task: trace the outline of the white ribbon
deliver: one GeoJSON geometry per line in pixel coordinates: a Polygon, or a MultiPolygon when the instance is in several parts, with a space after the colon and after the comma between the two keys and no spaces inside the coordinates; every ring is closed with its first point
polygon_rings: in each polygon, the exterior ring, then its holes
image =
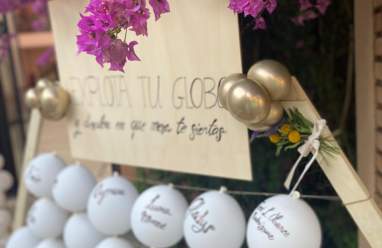
{"type": "Polygon", "coordinates": [[[315,122],[313,128],[312,133],[305,142],[305,143],[298,148],[300,155],[290,171],[283,185],[289,190],[293,178],[296,170],[302,159],[312,153],[313,155],[309,162],[306,165],[304,169],[291,191],[291,195],[295,191],[301,182],[307,172],[310,168],[317,157],[319,152],[320,147],[320,143],[319,139],[322,132],[326,125],[326,120],[320,119],[315,122]]]}

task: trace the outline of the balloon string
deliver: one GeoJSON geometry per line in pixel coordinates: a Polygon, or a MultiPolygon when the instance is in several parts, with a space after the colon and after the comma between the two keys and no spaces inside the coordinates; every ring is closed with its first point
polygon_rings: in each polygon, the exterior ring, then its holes
{"type": "MultiPolygon", "coordinates": [[[[225,191],[229,194],[233,195],[242,196],[259,196],[268,197],[278,195],[281,193],[266,192],[250,191],[226,190],[228,191],[225,191]]],[[[212,190],[215,188],[199,187],[195,186],[183,185],[172,184],[174,188],[176,188],[180,190],[191,191],[204,192],[212,190]]],[[[341,201],[341,200],[338,196],[320,195],[301,195],[301,198],[308,199],[320,200],[333,201],[341,201]]],[[[134,178],[136,179],[132,179],[133,182],[146,184],[151,185],[168,185],[169,183],[170,182],[165,182],[147,179],[140,179],[134,178]]],[[[220,189],[216,189],[214,190],[218,190],[220,189]]]]}
{"type": "Polygon", "coordinates": [[[286,179],[284,183],[285,188],[289,190],[294,176],[297,168],[304,157],[307,157],[311,152],[313,156],[312,156],[310,160],[305,166],[304,170],[300,175],[297,181],[290,192],[293,194],[310,168],[317,157],[319,153],[320,146],[320,142],[319,138],[326,125],[326,121],[323,119],[315,121],[312,133],[308,138],[303,145],[298,148],[300,155],[296,162],[295,162],[286,179]]]}
{"type": "Polygon", "coordinates": [[[305,175],[308,171],[312,165],[314,161],[315,161],[317,156],[319,152],[319,150],[316,150],[314,154],[308,163],[305,167],[303,171],[297,181],[294,186],[291,190],[291,194],[293,194],[293,193],[297,188],[301,182],[305,175]]]}

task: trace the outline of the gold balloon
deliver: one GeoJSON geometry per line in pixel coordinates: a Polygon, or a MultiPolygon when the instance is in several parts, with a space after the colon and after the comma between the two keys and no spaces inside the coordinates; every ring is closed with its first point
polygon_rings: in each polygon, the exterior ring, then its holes
{"type": "Polygon", "coordinates": [[[236,73],[238,74],[232,74],[229,76],[223,79],[219,85],[218,90],[218,98],[221,105],[226,109],[227,109],[227,101],[228,93],[232,86],[237,83],[243,80],[244,79],[246,79],[246,76],[242,74],[236,73]]]}
{"type": "Polygon", "coordinates": [[[260,132],[264,132],[269,130],[270,128],[271,130],[271,126],[267,126],[259,124],[258,125],[254,124],[250,125],[252,124],[248,124],[247,126],[250,130],[260,132]]]}
{"type": "Polygon", "coordinates": [[[48,119],[54,120],[58,120],[62,119],[65,115],[69,107],[70,101],[70,96],[62,87],[58,86],[49,86],[43,90],[40,96],[40,101],[41,103],[40,108],[42,116],[48,119]]]}
{"type": "Polygon", "coordinates": [[[240,121],[244,123],[251,123],[255,124],[260,122],[266,118],[269,113],[271,104],[270,96],[266,90],[254,81],[246,79],[234,84],[231,89],[228,93],[227,103],[228,109],[235,118],[240,121]]]}
{"type": "Polygon", "coordinates": [[[40,104],[38,96],[35,90],[36,89],[28,89],[26,93],[25,94],[25,104],[30,108],[38,108],[40,104]]]}
{"type": "Polygon", "coordinates": [[[45,78],[41,78],[43,79],[39,79],[36,84],[35,88],[38,94],[40,94],[44,91],[43,90],[53,85],[53,83],[49,80],[45,78]]]}
{"type": "Polygon", "coordinates": [[[273,60],[263,60],[253,65],[248,72],[247,77],[250,79],[260,83],[267,89],[270,95],[272,100],[281,100],[289,94],[291,86],[292,80],[291,74],[285,66],[278,62],[273,60]]]}
{"type": "Polygon", "coordinates": [[[284,114],[284,110],[282,106],[279,102],[272,102],[270,111],[266,119],[261,122],[262,125],[271,126],[275,125],[276,124],[282,119],[284,114]]]}

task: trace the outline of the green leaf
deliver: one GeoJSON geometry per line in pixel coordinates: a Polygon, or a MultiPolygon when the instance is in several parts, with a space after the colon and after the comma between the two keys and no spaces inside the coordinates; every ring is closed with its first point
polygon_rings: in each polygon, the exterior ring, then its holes
{"type": "Polygon", "coordinates": [[[283,146],[277,146],[276,152],[276,156],[279,157],[281,153],[283,146]]]}

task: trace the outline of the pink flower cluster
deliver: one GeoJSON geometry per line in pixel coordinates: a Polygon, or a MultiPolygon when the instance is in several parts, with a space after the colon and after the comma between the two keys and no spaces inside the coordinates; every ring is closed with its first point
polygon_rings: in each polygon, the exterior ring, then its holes
{"type": "MultiPolygon", "coordinates": [[[[134,32],[137,36],[142,35],[147,36],[147,22],[150,16],[150,12],[147,6],[146,0],[91,0],[85,10],[85,14],[81,14],[81,18],[77,25],[81,33],[77,37],[77,44],[79,51],[95,56],[98,63],[102,66],[105,64],[110,64],[110,70],[124,72],[124,67],[127,61],[135,61],[139,59],[133,48],[139,43],[136,41],[126,41],[126,33],[130,31],[134,32]],[[120,33],[125,31],[125,39],[120,39],[120,33]]],[[[155,18],[157,21],[162,14],[170,11],[167,0],[148,0],[154,12],[155,18]]]]}
{"type": "Polygon", "coordinates": [[[269,12],[267,13],[272,14],[277,7],[278,3],[277,0],[230,0],[229,7],[231,9],[236,13],[243,13],[245,17],[246,16],[252,16],[255,20],[255,24],[254,28],[257,29],[266,29],[266,24],[265,20],[263,16],[264,11],[269,12]]]}
{"type": "MultiPolygon", "coordinates": [[[[256,29],[266,29],[266,22],[263,16],[265,13],[272,14],[278,6],[278,0],[230,0],[229,4],[229,8],[232,9],[235,13],[244,14],[244,16],[252,16],[255,22],[253,27],[256,29]]],[[[324,15],[327,9],[331,2],[331,0],[298,0],[300,8],[299,11],[299,15],[291,19],[297,25],[304,25],[304,22],[310,20],[314,19],[321,15],[324,15]]]]}
{"type": "Polygon", "coordinates": [[[314,2],[313,4],[311,0],[299,0],[300,10],[298,11],[300,11],[299,15],[291,19],[296,25],[300,25],[300,26],[304,25],[305,22],[311,20],[318,18],[320,15],[324,15],[326,13],[327,9],[331,3],[331,0],[315,0],[315,4],[314,2]]]}
{"type": "Polygon", "coordinates": [[[48,8],[47,4],[47,0],[34,0],[31,5],[31,7],[37,19],[33,20],[32,25],[33,30],[38,31],[44,30],[48,28],[49,27],[48,8]]]}
{"type": "MultiPolygon", "coordinates": [[[[49,25],[48,13],[47,4],[47,0],[0,0],[0,14],[5,13],[9,11],[15,11],[15,10],[26,6],[29,4],[36,17],[33,21],[31,26],[34,31],[38,31],[47,29],[49,25]]],[[[8,55],[8,51],[10,47],[10,43],[14,35],[4,34],[0,34],[0,63],[8,55]]],[[[54,56],[50,56],[48,59],[48,53],[49,55],[53,54],[50,51],[54,48],[48,48],[49,52],[44,52],[38,59],[38,65],[43,65],[44,61],[48,62],[54,60],[54,56]]]]}
{"type": "Polygon", "coordinates": [[[31,8],[36,15],[36,19],[34,20],[32,24],[32,28],[35,30],[42,30],[47,28],[49,23],[48,19],[47,0],[0,0],[0,13],[5,13],[9,11],[13,11],[27,4],[31,4],[31,8]]]}
{"type": "Polygon", "coordinates": [[[9,11],[12,11],[19,7],[32,1],[33,0],[0,0],[0,13],[5,13],[9,11]]]}

